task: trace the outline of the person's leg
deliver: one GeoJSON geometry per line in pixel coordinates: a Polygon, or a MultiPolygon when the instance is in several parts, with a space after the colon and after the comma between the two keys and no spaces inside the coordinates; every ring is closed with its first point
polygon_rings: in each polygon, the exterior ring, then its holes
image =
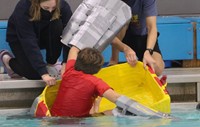
{"type": "Polygon", "coordinates": [[[58,78],[60,77],[62,66],[60,61],[59,63],[58,60],[59,56],[60,57],[62,49],[63,48],[63,62],[66,62],[67,60],[68,53],[70,48],[66,46],[62,43],[61,42],[61,37],[63,29],[63,25],[61,20],[52,20],[49,25],[45,27],[42,28],[40,32],[41,33],[40,38],[40,48],[46,49],[46,55],[47,69],[50,75],[54,77],[58,78]],[[52,71],[53,70],[55,71],[52,71]]]}
{"type": "MultiPolygon", "coordinates": [[[[54,20],[49,23],[49,24],[42,27],[41,28],[39,34],[39,45],[41,49],[46,49],[46,54],[47,70],[50,75],[51,76],[59,79],[60,77],[62,67],[61,62],[58,61],[59,56],[60,57],[62,49],[64,46],[61,42],[61,37],[63,29],[63,25],[61,20],[54,20]]],[[[65,61],[66,61],[69,49],[69,47],[65,46],[65,47],[63,50],[63,58],[66,58],[62,60],[65,61]]]]}
{"type": "Polygon", "coordinates": [[[53,20],[55,21],[51,21],[51,23],[50,23],[48,28],[42,30],[41,35],[41,42],[42,40],[44,44],[45,42],[46,56],[46,60],[48,64],[54,64],[56,63],[58,59],[61,54],[62,49],[63,45],[61,42],[61,37],[60,37],[62,33],[63,28],[62,21],[60,20],[53,20]]]}
{"type": "MultiPolygon", "coordinates": [[[[118,63],[119,59],[119,51],[116,47],[112,46],[111,56],[108,66],[110,65],[114,65],[118,63]]],[[[126,26],[125,24],[125,28],[124,26],[120,32],[119,32],[117,36],[119,39],[120,40],[122,41],[125,35],[126,31],[128,27],[128,23],[126,26]]]]}
{"type": "Polygon", "coordinates": [[[159,48],[158,42],[156,42],[156,45],[154,47],[154,52],[152,56],[156,62],[155,67],[155,72],[159,77],[161,75],[165,67],[165,65],[162,57],[161,52],[159,48]]]}
{"type": "Polygon", "coordinates": [[[12,70],[16,73],[23,77],[26,77],[28,79],[41,79],[40,75],[35,71],[31,65],[31,64],[28,59],[23,50],[22,45],[21,47],[20,43],[16,42],[14,43],[9,43],[11,49],[13,54],[14,54],[15,58],[11,58],[9,61],[9,65],[12,70]]]}
{"type": "Polygon", "coordinates": [[[112,48],[111,51],[111,56],[110,60],[108,64],[108,66],[112,66],[113,65],[118,64],[119,58],[119,50],[114,46],[110,47],[112,48]]]}
{"type": "Polygon", "coordinates": [[[3,64],[4,68],[8,75],[9,76],[12,78],[22,78],[22,77],[15,73],[11,68],[9,64],[10,59],[14,58],[12,57],[14,56],[10,53],[8,52],[10,51],[5,50],[1,50],[0,53],[0,62],[3,64]]]}
{"type": "Polygon", "coordinates": [[[156,72],[157,76],[160,76],[161,75],[163,71],[165,66],[164,62],[160,53],[156,52],[154,52],[152,56],[156,62],[155,67],[155,74],[156,72]]]}
{"type": "Polygon", "coordinates": [[[63,44],[63,59],[62,64],[63,62],[66,63],[67,61],[68,56],[70,48],[70,47],[67,46],[63,44]]]}

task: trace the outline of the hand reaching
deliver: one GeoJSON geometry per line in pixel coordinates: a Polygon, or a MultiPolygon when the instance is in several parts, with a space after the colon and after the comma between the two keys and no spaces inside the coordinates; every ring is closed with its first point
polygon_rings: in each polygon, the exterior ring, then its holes
{"type": "Polygon", "coordinates": [[[137,62],[137,58],[136,54],[130,47],[126,46],[126,49],[125,47],[124,51],[126,58],[127,61],[131,66],[135,66],[137,62]]]}
{"type": "Polygon", "coordinates": [[[144,67],[145,69],[148,64],[155,73],[155,66],[156,62],[153,58],[151,54],[150,56],[150,53],[147,51],[145,51],[143,59],[143,61],[144,67]]]}
{"type": "Polygon", "coordinates": [[[97,97],[94,102],[92,108],[90,110],[90,114],[94,114],[99,112],[99,109],[100,103],[102,99],[102,97],[97,97]]]}
{"type": "Polygon", "coordinates": [[[52,78],[49,74],[46,74],[42,75],[42,78],[44,82],[45,82],[47,86],[51,86],[56,84],[56,80],[53,76],[52,78]]]}

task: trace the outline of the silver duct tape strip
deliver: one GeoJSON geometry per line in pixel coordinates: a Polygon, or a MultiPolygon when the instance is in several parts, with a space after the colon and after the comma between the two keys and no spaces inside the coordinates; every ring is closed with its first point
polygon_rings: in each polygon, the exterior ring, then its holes
{"type": "Polygon", "coordinates": [[[100,5],[101,1],[102,0],[83,0],[83,2],[84,4],[88,5],[89,8],[92,8],[98,5],[100,5]]]}
{"type": "Polygon", "coordinates": [[[100,7],[96,8],[95,9],[95,13],[92,13],[90,17],[88,17],[85,23],[85,24],[80,27],[79,32],[78,32],[73,36],[71,41],[69,43],[70,45],[74,45],[78,47],[80,49],[82,49],[86,47],[94,47],[95,44],[101,39],[104,34],[109,28],[113,23],[115,21],[116,17],[114,16],[108,11],[104,8],[100,7]]]}
{"type": "Polygon", "coordinates": [[[125,96],[122,96],[118,98],[116,102],[116,105],[123,109],[123,111],[126,111],[124,112],[128,111],[138,116],[145,116],[157,118],[170,118],[169,114],[166,114],[158,111],[154,111],[154,110],[142,105],[142,104],[139,103],[125,96]]]}
{"type": "Polygon", "coordinates": [[[40,100],[39,101],[40,97],[36,97],[35,100],[34,100],[29,112],[28,113],[29,115],[34,116],[35,116],[36,106],[37,108],[38,103],[40,100]]]}
{"type": "Polygon", "coordinates": [[[93,47],[101,51],[103,51],[110,43],[123,26],[127,23],[128,23],[131,17],[131,11],[130,7],[120,0],[84,0],[74,13],[65,29],[64,29],[61,42],[69,46],[74,45],[80,49],[82,49],[86,47],[93,47]]]}
{"type": "Polygon", "coordinates": [[[67,25],[64,29],[62,34],[62,38],[61,42],[65,44],[65,45],[69,45],[67,44],[72,40],[72,36],[73,37],[75,33],[77,33],[80,26],[80,25],[84,23],[87,18],[87,15],[86,14],[90,11],[90,7],[89,9],[85,4],[80,4],[79,6],[74,13],[67,25]]]}

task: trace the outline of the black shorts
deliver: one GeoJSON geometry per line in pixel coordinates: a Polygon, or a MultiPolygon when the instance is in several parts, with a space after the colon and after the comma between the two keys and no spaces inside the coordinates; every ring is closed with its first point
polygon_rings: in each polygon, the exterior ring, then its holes
{"type": "MultiPolygon", "coordinates": [[[[132,35],[128,33],[126,33],[125,38],[124,36],[123,42],[132,48],[135,52],[139,60],[142,61],[145,50],[146,52],[147,39],[147,35],[132,35]]],[[[153,50],[155,51],[153,52],[157,52],[162,55],[158,44],[158,40],[157,40],[153,50]]],[[[159,32],[158,35],[159,37],[159,32]]]]}

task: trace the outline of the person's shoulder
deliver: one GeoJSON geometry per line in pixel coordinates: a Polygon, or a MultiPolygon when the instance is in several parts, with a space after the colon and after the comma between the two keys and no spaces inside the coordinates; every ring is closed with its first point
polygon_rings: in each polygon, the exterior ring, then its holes
{"type": "Polygon", "coordinates": [[[62,8],[68,6],[69,6],[68,2],[65,0],[60,0],[61,9],[62,8]]]}
{"type": "Polygon", "coordinates": [[[70,6],[67,1],[63,0],[61,0],[60,3],[60,8],[62,15],[63,13],[67,13],[67,14],[71,12],[71,10],[70,6]]]}
{"type": "Polygon", "coordinates": [[[31,5],[31,1],[29,0],[21,0],[17,3],[16,7],[17,6],[24,8],[27,8],[28,6],[28,9],[31,5]]]}
{"type": "Polygon", "coordinates": [[[25,12],[29,11],[29,9],[31,5],[31,1],[29,0],[20,0],[17,4],[15,8],[15,11],[19,10],[20,11],[25,11],[25,12]]]}
{"type": "Polygon", "coordinates": [[[65,0],[60,0],[60,3],[67,3],[67,1],[65,0]]]}

